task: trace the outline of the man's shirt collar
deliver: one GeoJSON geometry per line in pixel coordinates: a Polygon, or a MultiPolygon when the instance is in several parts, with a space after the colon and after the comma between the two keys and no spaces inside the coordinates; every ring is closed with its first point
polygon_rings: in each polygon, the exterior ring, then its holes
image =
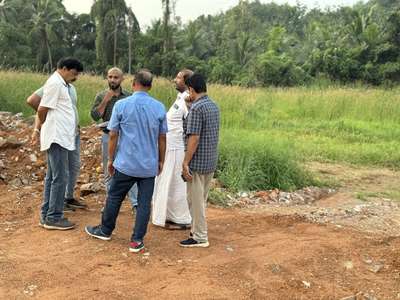
{"type": "Polygon", "coordinates": [[[131,94],[131,93],[127,91],[122,88],[121,89],[121,95],[126,96],[130,96],[131,94]]]}
{"type": "Polygon", "coordinates": [[[66,82],[59,72],[57,71],[54,72],[56,73],[57,77],[64,86],[68,88],[71,86],[67,83],[66,82]]]}
{"type": "Polygon", "coordinates": [[[147,95],[148,93],[149,92],[141,91],[136,91],[132,94],[134,95],[138,94],[142,94],[143,96],[143,94],[147,95]]]}

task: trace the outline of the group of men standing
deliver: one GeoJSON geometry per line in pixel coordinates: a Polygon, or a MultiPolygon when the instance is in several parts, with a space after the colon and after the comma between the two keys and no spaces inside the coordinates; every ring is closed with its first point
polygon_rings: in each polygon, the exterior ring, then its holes
{"type": "MultiPolygon", "coordinates": [[[[91,112],[92,118],[96,121],[103,120],[98,126],[103,130],[102,139],[102,157],[107,195],[99,226],[85,226],[86,234],[104,240],[110,240],[122,202],[128,196],[136,213],[135,224],[129,247],[130,252],[138,252],[144,248],[144,240],[153,205],[152,224],[172,229],[190,229],[189,237],[179,243],[184,247],[209,247],[205,209],[210,183],[217,165],[217,152],[219,129],[219,110],[215,103],[208,97],[206,83],[203,76],[186,69],[179,72],[174,81],[179,94],[167,114],[163,104],[149,95],[153,80],[153,76],[149,70],[142,69],[135,73],[132,84],[133,94],[122,89],[123,72],[115,67],[108,70],[107,77],[109,88],[97,94],[91,112]]],[[[37,110],[37,116],[31,141],[36,142],[40,133],[40,149],[47,152],[47,171],[45,181],[44,194],[39,224],[46,229],[68,230],[76,226],[64,216],[63,211],[87,206],[73,197],[73,191],[79,171],[79,129],[76,91],[72,84],[83,70],[82,64],[74,58],[60,59],[56,70],[43,87],[28,98],[28,103],[37,110]]]]}

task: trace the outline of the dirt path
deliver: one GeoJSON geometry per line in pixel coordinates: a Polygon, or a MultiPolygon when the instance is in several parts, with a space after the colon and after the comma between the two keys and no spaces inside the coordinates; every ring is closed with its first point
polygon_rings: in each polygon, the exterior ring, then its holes
{"type": "Polygon", "coordinates": [[[6,189],[0,187],[1,218],[0,227],[0,299],[24,299],[28,297],[39,299],[207,299],[337,299],[359,293],[373,295],[379,299],[398,299],[400,291],[400,239],[364,234],[335,226],[311,224],[295,216],[272,216],[268,213],[251,212],[235,209],[208,208],[211,247],[207,249],[182,249],[177,244],[188,233],[177,231],[168,231],[150,226],[146,241],[146,252],[139,254],[130,254],[127,248],[132,226],[132,215],[128,206],[123,207],[113,239],[107,243],[89,237],[82,231],[85,224],[96,224],[99,220],[99,204],[94,196],[87,199],[91,209],[70,213],[69,217],[80,224],[75,231],[63,232],[47,231],[37,226],[38,221],[36,213],[40,198],[34,199],[22,209],[14,208],[16,192],[5,193],[6,189]],[[4,204],[9,204],[10,211],[5,211],[4,204]]]}

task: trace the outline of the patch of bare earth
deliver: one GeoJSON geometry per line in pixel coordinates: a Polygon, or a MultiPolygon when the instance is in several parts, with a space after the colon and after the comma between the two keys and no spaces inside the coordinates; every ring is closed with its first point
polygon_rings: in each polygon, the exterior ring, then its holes
{"type": "MultiPolygon", "coordinates": [[[[400,239],[366,234],[330,225],[311,224],[295,216],[277,216],[256,212],[249,213],[238,209],[208,208],[211,247],[207,249],[183,249],[178,246],[179,241],[187,236],[187,232],[169,231],[150,226],[146,241],[146,252],[138,254],[128,253],[128,243],[131,232],[133,216],[128,205],[123,207],[112,241],[104,242],[88,237],[83,230],[85,224],[98,224],[100,206],[92,196],[86,200],[93,210],[78,211],[69,214],[70,219],[79,223],[77,230],[66,232],[46,231],[38,226],[37,211],[40,199],[32,199],[34,209],[29,213],[15,215],[6,222],[2,221],[0,227],[0,298],[21,299],[28,296],[40,299],[89,299],[93,298],[108,299],[180,298],[223,299],[239,298],[272,299],[338,299],[361,292],[374,295],[380,299],[396,299],[400,291],[400,239]]],[[[5,196],[2,192],[0,202],[15,198],[15,192],[5,196]]]]}

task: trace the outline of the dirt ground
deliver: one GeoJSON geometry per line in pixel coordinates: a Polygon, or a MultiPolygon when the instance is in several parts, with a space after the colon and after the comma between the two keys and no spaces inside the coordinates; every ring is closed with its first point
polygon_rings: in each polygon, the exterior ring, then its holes
{"type": "MultiPolygon", "coordinates": [[[[92,209],[68,213],[69,218],[80,224],[76,230],[66,232],[48,231],[38,226],[37,207],[41,199],[33,199],[24,213],[22,209],[16,214],[8,212],[0,225],[0,299],[24,299],[28,297],[39,299],[246,299],[339,299],[359,293],[379,299],[398,299],[400,291],[400,238],[372,235],[333,225],[311,224],[296,216],[271,215],[265,212],[251,212],[235,209],[208,208],[210,242],[211,247],[207,249],[183,249],[178,246],[178,242],[187,236],[187,232],[163,230],[150,225],[146,241],[146,251],[139,254],[128,253],[128,242],[130,237],[133,217],[128,204],[123,207],[112,241],[104,242],[89,237],[83,232],[84,224],[98,224],[100,206],[93,197],[87,200],[92,209]]],[[[2,188],[0,204],[11,204],[16,198],[15,192],[8,193],[2,188]]]]}
{"type": "MultiPolygon", "coordinates": [[[[100,241],[87,236],[84,231],[84,225],[98,225],[104,192],[95,193],[84,197],[89,209],[67,213],[67,217],[79,224],[75,230],[64,232],[46,230],[38,226],[38,214],[40,205],[44,167],[43,157],[28,147],[24,139],[24,145],[17,149],[0,150],[0,158],[3,162],[0,181],[0,299],[245,299],[350,299],[400,299],[400,211],[398,197],[400,193],[400,172],[383,169],[359,168],[341,165],[315,163],[309,166],[320,176],[338,183],[337,193],[308,205],[298,206],[262,205],[239,208],[221,208],[210,206],[208,212],[210,247],[206,249],[185,249],[178,246],[179,241],[187,237],[188,232],[166,230],[150,225],[145,241],[146,250],[138,254],[128,253],[128,245],[134,217],[127,202],[123,206],[111,241],[100,241]],[[37,158],[29,158],[31,152],[36,153],[37,158]]],[[[99,135],[93,127],[82,131],[82,170],[79,185],[99,179],[99,156],[98,145],[99,135]]],[[[29,130],[23,125],[16,136],[20,139],[27,136],[29,130]]]]}

